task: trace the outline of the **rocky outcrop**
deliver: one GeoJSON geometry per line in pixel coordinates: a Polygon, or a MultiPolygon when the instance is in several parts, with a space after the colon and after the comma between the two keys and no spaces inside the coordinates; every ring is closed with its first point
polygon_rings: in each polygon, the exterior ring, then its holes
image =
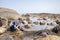
{"type": "Polygon", "coordinates": [[[16,18],[15,19],[21,16],[15,11],[16,10],[5,8],[0,8],[0,17],[12,18],[16,18]]]}
{"type": "Polygon", "coordinates": [[[47,16],[48,17],[52,19],[60,18],[60,14],[56,14],[50,13],[30,13],[31,16],[41,17],[42,18],[47,16]]]}
{"type": "Polygon", "coordinates": [[[49,35],[46,37],[41,37],[35,40],[60,40],[60,37],[58,36],[53,35],[49,35]]]}
{"type": "Polygon", "coordinates": [[[6,8],[0,8],[0,17],[3,17],[8,19],[8,26],[9,24],[12,20],[19,18],[17,17],[21,17],[15,10],[6,8]]]}
{"type": "Polygon", "coordinates": [[[22,40],[22,39],[17,37],[13,35],[11,35],[7,33],[6,33],[2,35],[0,35],[0,40],[22,40]]]}
{"type": "Polygon", "coordinates": [[[0,18],[0,34],[4,33],[7,29],[8,27],[8,20],[4,18],[0,18]]]}

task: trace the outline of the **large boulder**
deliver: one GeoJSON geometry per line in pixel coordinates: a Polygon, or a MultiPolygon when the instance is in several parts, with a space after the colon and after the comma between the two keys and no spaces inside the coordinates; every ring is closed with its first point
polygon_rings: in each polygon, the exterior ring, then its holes
{"type": "Polygon", "coordinates": [[[11,21],[18,18],[19,17],[21,17],[15,10],[6,8],[0,8],[0,17],[3,17],[8,19],[8,25],[9,25],[11,21]]]}
{"type": "Polygon", "coordinates": [[[35,40],[60,40],[60,37],[58,36],[53,35],[49,35],[46,37],[41,37],[35,40]]]}
{"type": "Polygon", "coordinates": [[[3,17],[11,18],[15,18],[15,19],[21,16],[15,11],[16,10],[5,8],[0,8],[0,16],[3,17]]]}
{"type": "Polygon", "coordinates": [[[8,20],[4,18],[0,18],[0,34],[4,33],[7,29],[8,27],[8,20]]]}

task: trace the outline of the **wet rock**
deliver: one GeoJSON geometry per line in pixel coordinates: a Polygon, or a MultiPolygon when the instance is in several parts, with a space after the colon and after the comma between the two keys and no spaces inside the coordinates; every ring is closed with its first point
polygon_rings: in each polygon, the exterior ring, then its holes
{"type": "Polygon", "coordinates": [[[57,34],[58,33],[58,29],[59,28],[55,27],[52,29],[52,33],[53,32],[57,34]]]}
{"type": "Polygon", "coordinates": [[[44,37],[48,36],[47,35],[47,33],[46,32],[42,32],[40,35],[44,37]]]}
{"type": "Polygon", "coordinates": [[[37,22],[32,22],[36,25],[39,23],[37,22]]]}
{"type": "Polygon", "coordinates": [[[46,22],[45,21],[41,21],[40,24],[41,25],[45,25],[46,22]]]}
{"type": "Polygon", "coordinates": [[[43,20],[48,20],[45,18],[43,18],[43,20]]]}
{"type": "Polygon", "coordinates": [[[25,25],[25,29],[26,27],[27,29],[31,27],[27,25],[25,25]]]}
{"type": "Polygon", "coordinates": [[[56,23],[60,25],[60,20],[56,20],[56,23]]]}
{"type": "Polygon", "coordinates": [[[33,38],[29,37],[25,37],[21,40],[33,40],[33,38]]]}

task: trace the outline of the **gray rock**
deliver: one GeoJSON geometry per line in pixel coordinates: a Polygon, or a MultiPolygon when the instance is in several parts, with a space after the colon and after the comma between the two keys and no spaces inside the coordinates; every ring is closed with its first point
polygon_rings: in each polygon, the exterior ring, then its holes
{"type": "Polygon", "coordinates": [[[10,35],[2,35],[1,37],[0,35],[0,40],[14,40],[12,36],[10,35]]]}

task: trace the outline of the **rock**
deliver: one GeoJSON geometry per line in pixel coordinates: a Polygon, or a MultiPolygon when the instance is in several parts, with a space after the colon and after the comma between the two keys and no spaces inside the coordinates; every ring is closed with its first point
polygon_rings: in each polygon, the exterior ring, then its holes
{"type": "Polygon", "coordinates": [[[26,25],[28,24],[27,21],[23,20],[25,21],[23,21],[25,26],[26,25]]]}
{"type": "Polygon", "coordinates": [[[33,40],[33,38],[29,37],[23,37],[23,39],[21,40],[33,40]]]}
{"type": "Polygon", "coordinates": [[[45,28],[49,30],[50,30],[54,28],[56,26],[51,26],[49,25],[45,28]]]}
{"type": "Polygon", "coordinates": [[[0,17],[12,18],[16,19],[21,16],[15,11],[16,10],[5,8],[0,8],[0,17]]]}
{"type": "Polygon", "coordinates": [[[2,26],[1,27],[7,28],[8,24],[8,22],[7,18],[3,17],[1,17],[2,26]]]}
{"type": "Polygon", "coordinates": [[[0,26],[2,26],[2,21],[0,16],[0,26]]]}
{"type": "Polygon", "coordinates": [[[0,40],[14,40],[12,36],[7,34],[2,35],[0,36],[0,40]]]}
{"type": "Polygon", "coordinates": [[[45,32],[43,32],[42,31],[41,36],[46,37],[47,37],[47,33],[45,32]]]}
{"type": "Polygon", "coordinates": [[[28,29],[31,27],[28,25],[23,26],[28,29]]]}
{"type": "Polygon", "coordinates": [[[37,25],[39,23],[37,22],[33,22],[33,24],[37,25]]]}
{"type": "Polygon", "coordinates": [[[40,25],[45,25],[46,21],[42,21],[41,20],[40,25]]]}
{"type": "Polygon", "coordinates": [[[43,18],[43,20],[48,20],[45,18],[43,18]]]}
{"type": "Polygon", "coordinates": [[[60,40],[60,37],[58,36],[53,35],[49,35],[46,37],[41,37],[36,40],[60,40]]]}
{"type": "Polygon", "coordinates": [[[55,27],[52,29],[52,33],[53,32],[57,34],[58,33],[58,29],[59,28],[55,27]]]}
{"type": "Polygon", "coordinates": [[[0,34],[4,33],[6,30],[6,28],[0,27],[0,34]]]}
{"type": "Polygon", "coordinates": [[[60,20],[56,20],[56,23],[60,25],[60,20]]]}
{"type": "Polygon", "coordinates": [[[0,17],[0,25],[3,26],[4,24],[4,26],[8,25],[8,21],[7,18],[3,17],[0,17]]]}
{"type": "Polygon", "coordinates": [[[15,10],[7,8],[0,8],[0,17],[3,17],[8,19],[8,26],[12,20],[17,19],[20,17],[21,17],[15,10]]]}

